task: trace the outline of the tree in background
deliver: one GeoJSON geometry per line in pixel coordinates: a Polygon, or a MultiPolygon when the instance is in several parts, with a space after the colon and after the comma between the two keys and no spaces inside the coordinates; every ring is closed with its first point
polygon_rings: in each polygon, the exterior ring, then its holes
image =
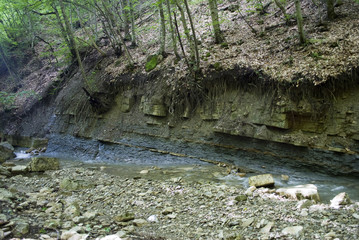
{"type": "Polygon", "coordinates": [[[217,0],[208,0],[209,7],[212,21],[212,25],[214,33],[215,39],[215,43],[220,43],[224,42],[224,37],[222,32],[220,28],[220,24],[218,15],[218,11],[217,0]]]}
{"type": "Polygon", "coordinates": [[[301,44],[307,43],[306,42],[306,38],[304,33],[303,24],[303,19],[302,15],[301,8],[300,0],[295,0],[296,14],[298,30],[299,38],[301,44]]]}

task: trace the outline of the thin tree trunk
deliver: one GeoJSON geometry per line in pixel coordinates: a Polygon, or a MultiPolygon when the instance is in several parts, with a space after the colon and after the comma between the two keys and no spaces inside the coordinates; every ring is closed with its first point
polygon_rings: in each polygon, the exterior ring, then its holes
{"type": "Polygon", "coordinates": [[[195,61],[195,50],[193,40],[189,32],[189,31],[185,17],[184,11],[182,7],[178,1],[179,0],[175,0],[176,5],[180,12],[181,17],[180,18],[181,21],[183,26],[184,32],[185,34],[190,47],[190,61],[193,62],[195,61]]]}
{"type": "Polygon", "coordinates": [[[65,25],[65,29],[68,36],[68,37],[70,44],[71,47],[75,53],[75,56],[78,62],[80,70],[82,74],[84,80],[87,82],[87,78],[86,75],[81,59],[77,46],[73,33],[71,27],[69,20],[67,16],[65,8],[63,2],[63,0],[59,0],[60,7],[65,25]]]}
{"type": "Polygon", "coordinates": [[[286,22],[287,24],[289,20],[289,15],[287,14],[286,9],[280,2],[279,0],[274,0],[274,1],[278,8],[280,8],[280,9],[282,12],[285,18],[286,22]]]}
{"type": "Polygon", "coordinates": [[[124,22],[124,39],[127,40],[131,40],[131,37],[129,27],[130,22],[129,20],[129,16],[130,14],[126,7],[128,6],[127,4],[127,0],[123,0],[123,6],[122,10],[124,22]]]}
{"type": "Polygon", "coordinates": [[[327,0],[327,18],[330,20],[334,20],[336,16],[334,8],[335,6],[335,0],[327,0]]]}
{"type": "Polygon", "coordinates": [[[196,59],[196,71],[200,69],[199,67],[200,65],[200,61],[198,47],[196,35],[192,18],[188,4],[187,0],[184,0],[184,1],[186,8],[187,12],[191,27],[193,36],[194,44],[195,53],[196,59]]]}
{"type": "Polygon", "coordinates": [[[301,10],[300,0],[295,0],[296,12],[297,22],[299,37],[300,43],[303,44],[307,41],[306,40],[303,28],[303,19],[302,15],[301,10]]]}
{"type": "Polygon", "coordinates": [[[113,15],[109,10],[105,4],[103,2],[103,5],[105,12],[106,15],[104,17],[108,16],[109,22],[110,23],[112,24],[112,27],[119,37],[121,43],[124,47],[126,55],[130,65],[133,65],[133,60],[125,43],[124,38],[122,38],[121,34],[117,26],[117,22],[115,20],[113,15]]]}
{"type": "Polygon", "coordinates": [[[169,0],[166,0],[167,10],[169,18],[170,28],[171,35],[172,41],[172,47],[173,45],[174,53],[175,55],[178,60],[180,59],[180,56],[177,51],[177,43],[174,30],[173,24],[171,11],[170,4],[169,0]]]}
{"type": "Polygon", "coordinates": [[[166,54],[165,49],[166,33],[165,24],[165,20],[163,8],[162,0],[160,0],[158,5],[160,18],[160,45],[159,54],[163,55],[164,57],[166,54]]]}
{"type": "Polygon", "coordinates": [[[127,0],[129,1],[130,11],[131,29],[132,33],[131,38],[131,46],[133,47],[137,46],[136,41],[135,27],[135,23],[134,8],[133,3],[132,1],[134,0],[127,0]]]}
{"type": "Polygon", "coordinates": [[[220,43],[224,42],[224,38],[221,30],[220,27],[219,19],[218,14],[218,9],[216,0],[208,0],[210,11],[212,22],[213,32],[214,30],[215,41],[217,44],[220,43]]]}
{"type": "Polygon", "coordinates": [[[103,56],[106,56],[105,52],[102,51],[97,45],[95,41],[91,35],[87,30],[81,19],[81,17],[78,10],[76,8],[76,13],[77,15],[81,26],[83,26],[82,29],[85,33],[89,40],[91,45],[103,56]]]}
{"type": "Polygon", "coordinates": [[[186,63],[188,67],[189,69],[190,67],[190,65],[186,56],[182,42],[180,35],[179,29],[178,27],[176,14],[173,10],[174,18],[174,23],[175,25],[178,38],[182,52],[183,55],[186,63]]]}

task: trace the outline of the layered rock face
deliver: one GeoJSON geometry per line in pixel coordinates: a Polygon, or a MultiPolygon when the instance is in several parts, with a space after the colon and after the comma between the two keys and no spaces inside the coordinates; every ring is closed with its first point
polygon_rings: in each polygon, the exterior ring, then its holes
{"type": "MultiPolygon", "coordinates": [[[[255,149],[266,154],[278,155],[281,159],[283,155],[289,156],[300,165],[313,166],[323,172],[328,170],[335,174],[348,174],[359,175],[359,162],[356,157],[359,150],[359,106],[355,103],[359,96],[359,87],[354,83],[346,89],[334,92],[328,90],[329,86],[302,85],[297,87],[265,84],[260,82],[245,82],[232,71],[211,74],[195,91],[191,88],[185,91],[171,88],[164,78],[165,73],[157,73],[152,77],[144,75],[134,76],[131,81],[124,81],[125,77],[109,80],[109,84],[99,90],[103,96],[110,89],[117,89],[115,93],[111,90],[112,102],[109,110],[100,114],[92,109],[87,97],[81,90],[81,82],[71,78],[60,92],[31,111],[17,126],[16,134],[28,136],[44,136],[49,133],[58,133],[113,142],[127,134],[139,134],[219,145],[244,150],[255,149]],[[132,81],[141,83],[135,84],[132,81]]],[[[5,126],[3,132],[8,133],[5,126]]]]}

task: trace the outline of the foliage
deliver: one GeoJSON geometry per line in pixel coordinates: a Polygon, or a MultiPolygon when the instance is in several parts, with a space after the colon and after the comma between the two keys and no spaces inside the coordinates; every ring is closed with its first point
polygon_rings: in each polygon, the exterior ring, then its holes
{"type": "Polygon", "coordinates": [[[15,93],[10,93],[2,91],[0,91],[0,106],[2,106],[4,110],[10,110],[16,108],[16,104],[15,104],[17,99],[23,97],[27,98],[30,97],[36,97],[39,99],[40,99],[37,94],[33,91],[23,91],[15,93]]]}

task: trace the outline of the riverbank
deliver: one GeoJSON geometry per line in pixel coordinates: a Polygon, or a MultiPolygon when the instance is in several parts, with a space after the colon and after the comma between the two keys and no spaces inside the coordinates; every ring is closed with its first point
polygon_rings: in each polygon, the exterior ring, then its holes
{"type": "MultiPolygon", "coordinates": [[[[208,180],[204,181],[175,177],[159,180],[145,178],[146,174],[160,169],[147,169],[142,171],[135,177],[109,175],[100,170],[93,170],[80,167],[75,167],[54,171],[48,171],[42,174],[28,175],[18,175],[0,180],[1,191],[8,194],[6,199],[1,199],[1,228],[3,232],[11,232],[12,237],[40,239],[96,239],[238,239],[359,239],[359,203],[344,205],[337,209],[325,204],[307,202],[305,203],[287,199],[275,194],[273,190],[265,188],[257,189],[252,192],[237,186],[230,186],[208,180]]],[[[218,168],[218,174],[224,174],[225,169],[218,168]]]]}

